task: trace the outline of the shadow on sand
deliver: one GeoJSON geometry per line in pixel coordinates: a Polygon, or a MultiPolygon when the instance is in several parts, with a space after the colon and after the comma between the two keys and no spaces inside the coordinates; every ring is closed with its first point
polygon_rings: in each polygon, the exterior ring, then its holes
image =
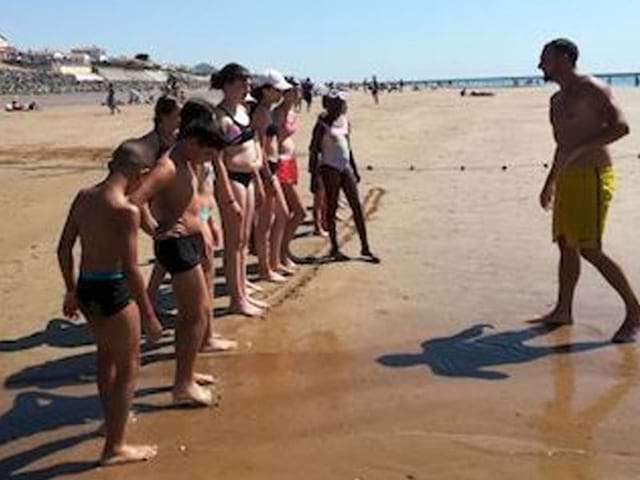
{"type": "Polygon", "coordinates": [[[492,325],[480,324],[469,328],[453,336],[429,339],[421,344],[422,352],[390,354],[379,357],[377,361],[382,365],[393,368],[424,366],[429,367],[434,374],[440,376],[487,380],[503,380],[510,377],[507,373],[500,371],[498,367],[532,362],[548,356],[580,353],[611,346],[611,342],[584,342],[545,346],[526,345],[526,342],[545,335],[555,330],[546,326],[536,326],[517,330],[485,334],[486,330],[494,329],[492,325]]]}

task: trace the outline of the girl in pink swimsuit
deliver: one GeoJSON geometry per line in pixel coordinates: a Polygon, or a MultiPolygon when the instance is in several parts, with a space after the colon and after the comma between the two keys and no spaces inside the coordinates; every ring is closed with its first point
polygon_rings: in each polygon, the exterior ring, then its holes
{"type": "Polygon", "coordinates": [[[274,111],[274,121],[278,129],[278,146],[279,154],[277,175],[282,187],[289,210],[289,218],[285,230],[281,250],[281,262],[289,269],[295,268],[294,257],[291,252],[290,245],[298,228],[305,219],[305,209],[296,187],[298,180],[298,168],[296,156],[296,148],[293,137],[298,127],[298,118],[294,109],[300,94],[297,82],[292,79],[287,79],[293,86],[284,92],[282,103],[274,111]]]}

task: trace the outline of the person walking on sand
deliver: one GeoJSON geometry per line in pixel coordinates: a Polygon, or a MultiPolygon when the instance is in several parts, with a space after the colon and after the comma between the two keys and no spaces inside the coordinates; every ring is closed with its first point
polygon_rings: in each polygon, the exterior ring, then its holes
{"type": "Polygon", "coordinates": [[[350,137],[350,124],[347,114],[347,106],[346,95],[342,92],[332,90],[322,102],[326,107],[326,112],[319,116],[313,131],[310,152],[311,171],[315,171],[319,164],[319,170],[326,193],[327,210],[326,214],[331,244],[331,251],[330,256],[337,261],[349,260],[347,256],[340,251],[338,243],[336,227],[336,216],[340,192],[343,191],[352,210],[354,220],[361,243],[361,256],[367,261],[374,263],[380,263],[380,259],[372,253],[369,244],[364,215],[360,201],[358,189],[360,178],[351,146],[350,137]]]}
{"type": "Polygon", "coordinates": [[[612,159],[607,146],[630,133],[629,126],[607,87],[591,76],[579,74],[576,70],[579,48],[569,39],[556,39],[547,44],[542,51],[539,67],[543,72],[546,81],[554,81],[561,89],[551,97],[550,118],[557,146],[552,167],[540,195],[541,206],[548,210],[553,204],[553,238],[560,250],[559,289],[557,304],[552,312],[536,321],[550,325],[568,325],[573,323],[572,309],[575,289],[579,278],[581,258],[592,264],[610,285],[622,298],[626,307],[626,319],[612,339],[616,343],[633,342],[640,327],[640,304],[622,269],[603,251],[602,240],[606,217],[615,186],[612,159]]]}
{"type": "Polygon", "coordinates": [[[115,90],[113,84],[109,82],[108,87],[106,104],[110,111],[110,114],[113,115],[117,112],[120,115],[121,111],[117,104],[117,101],[115,95],[115,90]]]}
{"type": "Polygon", "coordinates": [[[77,317],[78,308],[86,317],[97,344],[97,382],[105,419],[104,429],[105,441],[100,461],[103,466],[149,460],[157,454],[157,447],[148,445],[136,446],[125,443],[126,427],[140,364],[140,317],[152,324],[157,321],[145,288],[144,280],[138,264],[137,243],[141,216],[138,208],[126,197],[138,185],[143,174],[150,167],[141,148],[133,142],[124,142],[113,154],[107,178],[99,184],[81,191],[74,200],[67,218],[58,246],[58,259],[66,287],[63,311],[66,317],[77,317]],[[73,248],[79,237],[81,246],[79,276],[75,276],[73,248]]]}

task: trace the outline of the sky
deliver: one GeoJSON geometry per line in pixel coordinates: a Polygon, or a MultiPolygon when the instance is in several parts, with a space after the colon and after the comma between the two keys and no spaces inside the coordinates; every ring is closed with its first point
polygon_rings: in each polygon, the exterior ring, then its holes
{"type": "Polygon", "coordinates": [[[96,44],[106,49],[110,55],[148,53],[157,61],[190,65],[207,62],[219,67],[230,61],[237,61],[257,72],[270,68],[319,80],[360,80],[376,73],[380,79],[428,79],[528,75],[537,74],[536,66],[541,48],[545,42],[559,36],[571,38],[579,44],[582,54],[579,67],[585,72],[604,73],[640,71],[640,0],[486,0],[406,0],[402,1],[320,0],[314,1],[266,0],[182,0],[173,2],[142,0],[108,0],[100,2],[81,0],[0,0],[0,32],[19,48],[45,48],[67,49],[79,45],[96,44]]]}

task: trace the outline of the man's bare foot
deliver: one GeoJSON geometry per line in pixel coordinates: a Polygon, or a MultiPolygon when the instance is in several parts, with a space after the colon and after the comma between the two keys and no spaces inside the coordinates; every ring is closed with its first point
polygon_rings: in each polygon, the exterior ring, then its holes
{"type": "Polygon", "coordinates": [[[637,339],[637,335],[640,331],[640,318],[627,317],[623,324],[613,337],[611,342],[618,344],[622,344],[635,343],[637,339]]]}
{"type": "Polygon", "coordinates": [[[183,388],[174,388],[173,393],[173,404],[176,406],[203,407],[207,407],[213,405],[213,396],[210,390],[200,386],[195,382],[183,388]]]}
{"type": "Polygon", "coordinates": [[[542,317],[531,320],[526,322],[532,324],[540,324],[552,327],[562,326],[573,325],[574,321],[572,315],[555,310],[550,313],[542,317]]]}
{"type": "Polygon", "coordinates": [[[229,313],[233,314],[237,314],[249,317],[258,317],[263,316],[265,312],[261,309],[253,305],[248,301],[240,304],[234,305],[229,306],[229,313]]]}
{"type": "Polygon", "coordinates": [[[260,280],[273,283],[280,284],[286,283],[287,279],[278,273],[272,270],[260,274],[260,280]]]}
{"type": "Polygon", "coordinates": [[[110,452],[104,452],[100,460],[100,464],[103,466],[113,466],[150,460],[156,456],[158,451],[158,447],[149,445],[124,445],[110,452]]]}
{"type": "Polygon", "coordinates": [[[203,343],[199,353],[204,354],[210,354],[214,353],[225,352],[237,349],[238,345],[236,341],[224,338],[220,336],[212,336],[203,343]]]}

